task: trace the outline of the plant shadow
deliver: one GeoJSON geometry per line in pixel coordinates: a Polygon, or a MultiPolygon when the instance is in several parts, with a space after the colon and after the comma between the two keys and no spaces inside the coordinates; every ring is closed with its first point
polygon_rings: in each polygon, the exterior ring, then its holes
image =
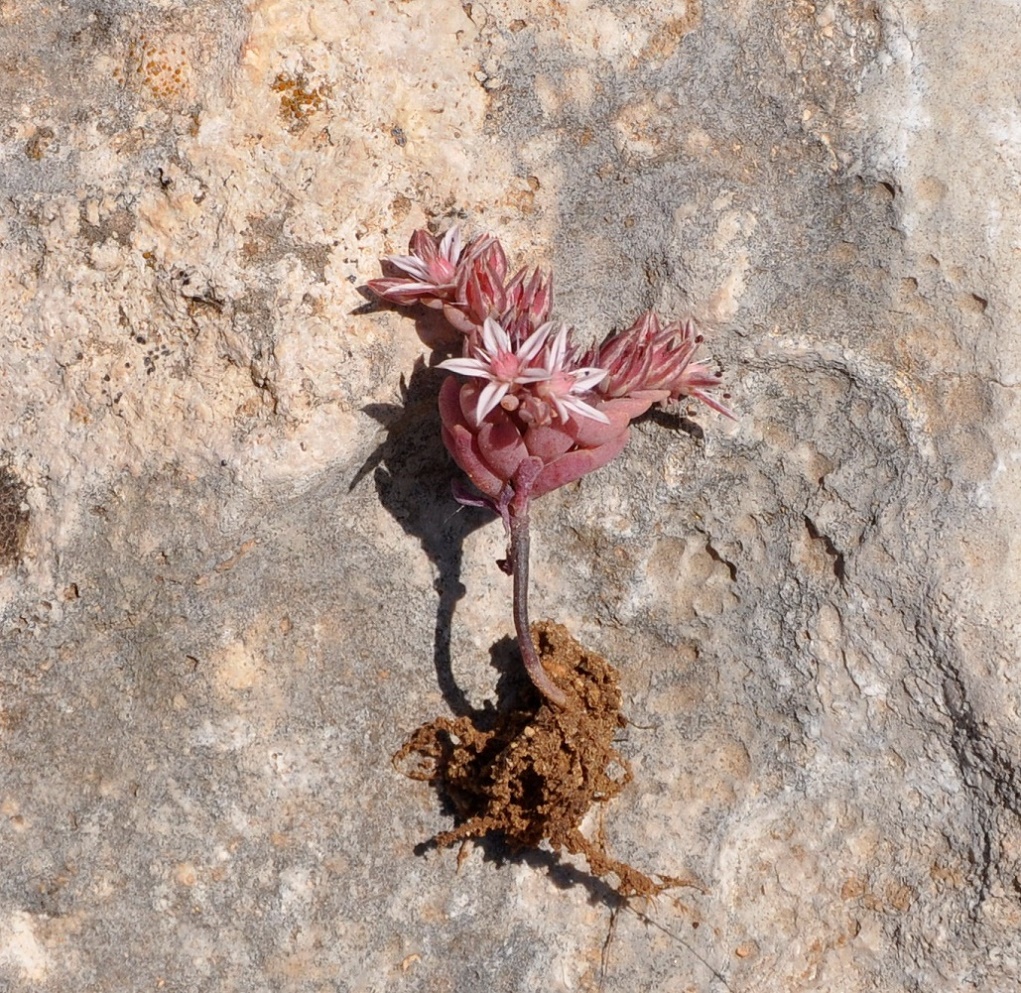
{"type": "Polygon", "coordinates": [[[452,484],[461,474],[443,445],[437,397],[441,383],[449,373],[429,366],[420,358],[416,363],[409,381],[401,377],[402,404],[370,404],[362,409],[385,427],[388,434],[357,472],[348,489],[352,490],[371,472],[380,501],[405,532],[416,537],[437,571],[435,587],[439,598],[436,611],[433,658],[438,684],[447,704],[457,716],[468,716],[472,710],[463,690],[454,681],[451,656],[451,626],[458,601],[466,594],[461,575],[464,540],[471,532],[497,519],[488,509],[459,505],[453,497],[452,484]]]}

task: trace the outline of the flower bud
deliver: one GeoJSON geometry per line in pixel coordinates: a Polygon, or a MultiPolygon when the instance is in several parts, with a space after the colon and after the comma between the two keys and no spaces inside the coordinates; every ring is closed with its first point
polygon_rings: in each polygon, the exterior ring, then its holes
{"type": "Polygon", "coordinates": [[[673,322],[663,326],[654,311],[643,314],[628,330],[607,337],[601,345],[588,351],[584,361],[607,369],[607,376],[598,389],[605,397],[644,396],[656,393],[659,400],[676,400],[683,396],[696,398],[721,414],[733,418],[733,413],[709,393],[721,386],[722,376],[703,363],[691,361],[703,339],[695,331],[692,322],[673,322]]]}

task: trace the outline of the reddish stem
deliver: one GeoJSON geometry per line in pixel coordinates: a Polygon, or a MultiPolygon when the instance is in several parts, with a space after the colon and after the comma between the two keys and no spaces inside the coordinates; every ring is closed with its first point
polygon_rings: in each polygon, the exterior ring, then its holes
{"type": "Polygon", "coordinates": [[[547,700],[562,707],[566,707],[566,695],[550,678],[543,667],[534,646],[529,625],[527,601],[529,571],[529,523],[528,502],[527,497],[523,501],[512,500],[509,510],[509,525],[510,535],[509,556],[513,579],[513,613],[518,643],[525,669],[534,685],[547,700]]]}

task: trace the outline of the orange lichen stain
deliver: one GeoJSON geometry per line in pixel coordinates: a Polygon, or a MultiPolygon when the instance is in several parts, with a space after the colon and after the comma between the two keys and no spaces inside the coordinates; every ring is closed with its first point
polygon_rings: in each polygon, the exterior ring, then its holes
{"type": "Polygon", "coordinates": [[[40,127],[32,137],[26,142],[25,149],[25,153],[28,158],[37,161],[42,160],[53,141],[55,133],[52,128],[46,127],[40,127]]]}
{"type": "Polygon", "coordinates": [[[395,222],[401,222],[410,212],[413,205],[412,201],[406,196],[402,194],[398,194],[393,199],[391,205],[391,214],[395,222]]]}
{"type": "Polygon", "coordinates": [[[184,47],[164,39],[156,40],[143,35],[137,43],[133,43],[129,49],[129,59],[134,68],[134,81],[159,102],[177,103],[186,98],[191,93],[191,67],[184,47]]]}
{"type": "Polygon", "coordinates": [[[243,419],[254,417],[259,411],[263,405],[263,401],[261,397],[250,397],[235,408],[235,417],[243,419]]]}
{"type": "Polygon", "coordinates": [[[325,108],[332,91],[330,87],[324,84],[312,88],[308,79],[301,72],[295,75],[285,72],[277,74],[271,87],[272,90],[280,95],[280,115],[291,132],[299,131],[307,127],[309,118],[317,112],[325,108]]]}
{"type": "Polygon", "coordinates": [[[531,190],[519,190],[511,190],[504,199],[503,203],[514,208],[524,215],[530,215],[535,212],[535,193],[531,190]]]}
{"type": "Polygon", "coordinates": [[[916,895],[912,887],[901,883],[890,883],[885,886],[883,895],[888,909],[903,913],[908,910],[914,901],[916,895]]]}
{"type": "Polygon", "coordinates": [[[966,873],[958,866],[954,866],[940,861],[931,865],[930,876],[936,883],[956,889],[964,888],[967,881],[966,873]]]}
{"type": "Polygon", "coordinates": [[[237,552],[215,566],[215,572],[221,572],[228,571],[233,568],[242,557],[246,555],[256,547],[258,543],[256,539],[248,539],[239,546],[237,552]]]}

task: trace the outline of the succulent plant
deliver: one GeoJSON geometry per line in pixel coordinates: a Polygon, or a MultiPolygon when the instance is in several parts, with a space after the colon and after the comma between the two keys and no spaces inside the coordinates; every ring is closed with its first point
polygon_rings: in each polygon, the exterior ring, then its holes
{"type": "Polygon", "coordinates": [[[569,327],[549,321],[553,301],[552,278],[537,268],[527,280],[525,268],[505,282],[508,259],[498,239],[480,234],[463,245],[458,227],[451,228],[441,238],[421,229],[412,236],[408,256],[388,256],[382,263],[384,278],[369,281],[368,288],[382,300],[401,305],[420,304],[442,310],[448,322],[462,334],[462,356],[441,361],[438,367],[452,373],[441,385],[439,403],[444,444],[480,495],[459,494],[462,502],[488,506],[502,517],[509,537],[507,567],[514,579],[514,623],[523,660],[531,680],[550,702],[564,707],[567,697],[543,669],[530,637],[527,607],[530,501],[605,465],[627,446],[630,422],[653,406],[692,397],[729,418],[735,415],[713,394],[722,383],[722,375],[694,357],[702,341],[691,321],[662,323],[653,311],[645,313],[627,330],[609,335],[600,344],[580,353],[569,327]]]}

